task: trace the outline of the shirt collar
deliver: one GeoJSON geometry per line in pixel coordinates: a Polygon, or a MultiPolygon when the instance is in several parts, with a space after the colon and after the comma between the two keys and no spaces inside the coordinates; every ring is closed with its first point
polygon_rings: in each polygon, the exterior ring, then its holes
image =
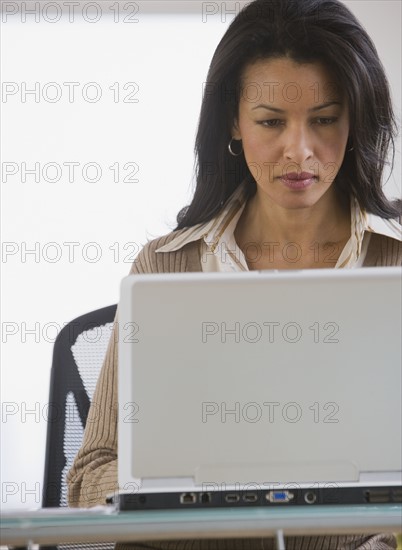
{"type": "MultiPolygon", "coordinates": [[[[225,230],[239,211],[244,208],[246,201],[246,182],[242,182],[228,200],[218,215],[214,218],[206,223],[198,224],[183,231],[176,237],[172,239],[169,243],[157,249],[156,252],[170,252],[178,250],[187,244],[196,240],[203,239],[211,251],[214,252],[225,230]]],[[[351,204],[351,242],[356,258],[360,255],[364,233],[366,231],[383,235],[402,242],[402,227],[395,219],[388,220],[367,212],[362,209],[356,199],[352,197],[351,204]]]]}
{"type": "Polygon", "coordinates": [[[400,223],[394,219],[384,219],[380,217],[370,213],[365,213],[366,219],[365,229],[370,232],[375,233],[381,234],[399,241],[402,241],[402,227],[400,223]]]}

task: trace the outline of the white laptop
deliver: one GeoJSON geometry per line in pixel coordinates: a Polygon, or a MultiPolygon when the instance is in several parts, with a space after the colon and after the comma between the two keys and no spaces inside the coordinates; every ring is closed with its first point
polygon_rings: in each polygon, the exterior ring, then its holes
{"type": "Polygon", "coordinates": [[[119,308],[119,393],[118,451],[119,509],[195,508],[199,507],[393,503],[402,501],[401,410],[401,268],[392,268],[324,269],[293,271],[267,271],[238,273],[200,273],[133,275],[122,280],[119,308]]]}

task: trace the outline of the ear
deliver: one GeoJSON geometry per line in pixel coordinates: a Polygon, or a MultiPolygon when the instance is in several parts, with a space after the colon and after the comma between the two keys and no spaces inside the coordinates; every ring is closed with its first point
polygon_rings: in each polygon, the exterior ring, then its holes
{"type": "Polygon", "coordinates": [[[233,139],[238,140],[242,140],[241,135],[238,124],[238,120],[236,119],[235,118],[232,125],[231,134],[233,139]]]}

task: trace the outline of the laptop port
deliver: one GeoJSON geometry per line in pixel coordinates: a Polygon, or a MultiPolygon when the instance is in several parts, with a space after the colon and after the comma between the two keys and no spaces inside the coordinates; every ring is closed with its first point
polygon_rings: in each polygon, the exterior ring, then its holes
{"type": "Polygon", "coordinates": [[[211,493],[201,493],[200,496],[200,502],[204,504],[206,503],[210,503],[211,501],[211,493]]]}
{"type": "Polygon", "coordinates": [[[317,497],[315,493],[313,492],[308,492],[304,494],[304,499],[307,504],[314,504],[316,501],[317,497]]]}
{"type": "Polygon", "coordinates": [[[388,490],[371,490],[365,492],[365,498],[366,502],[371,503],[385,503],[390,502],[390,491],[388,490]]]}
{"type": "Polygon", "coordinates": [[[272,503],[286,503],[293,499],[294,498],[294,494],[289,491],[285,490],[283,491],[269,491],[266,495],[266,500],[267,500],[272,503]]]}
{"type": "Polygon", "coordinates": [[[400,503],[402,503],[402,489],[394,489],[392,492],[393,502],[400,503]]]}
{"type": "Polygon", "coordinates": [[[182,493],[180,496],[180,503],[183,504],[194,504],[196,501],[196,497],[195,493],[182,493]]]}
{"type": "Polygon", "coordinates": [[[257,501],[258,499],[258,497],[256,493],[247,493],[243,495],[243,498],[244,502],[252,503],[257,501]]]}
{"type": "Polygon", "coordinates": [[[225,496],[225,498],[226,502],[230,503],[234,503],[239,502],[240,498],[240,496],[236,494],[232,493],[230,493],[225,496]]]}

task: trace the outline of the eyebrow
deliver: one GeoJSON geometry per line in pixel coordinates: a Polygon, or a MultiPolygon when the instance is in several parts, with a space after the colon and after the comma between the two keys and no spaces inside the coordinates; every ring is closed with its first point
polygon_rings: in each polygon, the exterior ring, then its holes
{"type": "MultiPolygon", "coordinates": [[[[342,105],[342,103],[338,101],[332,101],[314,107],[310,109],[307,110],[310,112],[314,112],[325,108],[332,105],[342,105]]],[[[256,106],[251,109],[254,110],[259,108],[263,108],[279,113],[283,113],[287,112],[285,110],[274,107],[264,104],[260,104],[256,106]]]]}

